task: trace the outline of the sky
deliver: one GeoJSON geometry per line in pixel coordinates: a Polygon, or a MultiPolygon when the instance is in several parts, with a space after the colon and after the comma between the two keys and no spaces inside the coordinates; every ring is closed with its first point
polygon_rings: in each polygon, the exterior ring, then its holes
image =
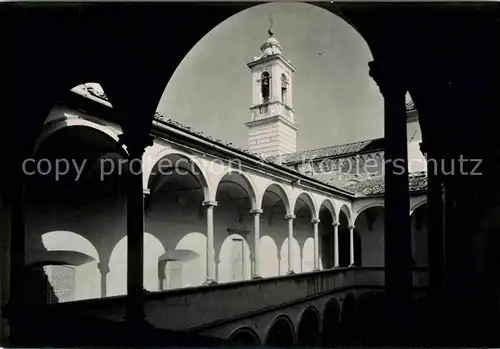
{"type": "Polygon", "coordinates": [[[299,129],[297,133],[297,150],[313,149],[374,138],[383,137],[383,101],[377,85],[368,75],[368,63],[372,58],[368,46],[362,37],[344,20],[332,13],[313,5],[292,2],[288,3],[268,3],[245,10],[222,22],[197,43],[180,64],[170,80],[159,103],[158,111],[166,117],[223,140],[247,149],[248,132],[245,122],[250,121],[250,106],[252,102],[252,83],[250,71],[246,64],[260,54],[260,47],[268,37],[269,17],[273,19],[274,35],[279,41],[286,59],[290,60],[296,69],[293,79],[293,107],[296,111],[295,122],[299,129]]]}

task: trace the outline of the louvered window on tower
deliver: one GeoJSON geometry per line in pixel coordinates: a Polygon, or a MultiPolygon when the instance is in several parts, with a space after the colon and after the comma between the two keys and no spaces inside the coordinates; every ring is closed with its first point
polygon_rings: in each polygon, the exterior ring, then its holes
{"type": "Polygon", "coordinates": [[[268,72],[263,72],[261,78],[261,85],[262,97],[263,103],[265,103],[269,102],[270,96],[270,76],[268,72]]]}
{"type": "Polygon", "coordinates": [[[288,104],[288,82],[285,74],[282,74],[281,77],[281,97],[282,103],[287,104],[288,104]]]}

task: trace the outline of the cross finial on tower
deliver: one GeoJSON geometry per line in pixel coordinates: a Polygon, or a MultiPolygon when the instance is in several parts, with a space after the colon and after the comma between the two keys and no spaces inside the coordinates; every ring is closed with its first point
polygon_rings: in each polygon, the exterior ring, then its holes
{"type": "Polygon", "coordinates": [[[274,24],[273,19],[270,13],[269,17],[269,21],[270,25],[268,32],[269,35],[272,36],[274,35],[273,24],[274,24]]]}

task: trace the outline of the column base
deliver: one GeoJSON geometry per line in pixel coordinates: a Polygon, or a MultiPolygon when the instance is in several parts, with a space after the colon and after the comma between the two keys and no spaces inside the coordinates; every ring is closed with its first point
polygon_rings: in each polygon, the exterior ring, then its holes
{"type": "Polygon", "coordinates": [[[333,268],[339,268],[341,266],[339,265],[334,265],[333,268]]]}
{"type": "Polygon", "coordinates": [[[313,272],[317,272],[321,270],[318,268],[313,268],[313,272]]]}
{"type": "Polygon", "coordinates": [[[350,267],[354,267],[357,266],[353,263],[352,263],[348,266],[350,267]]]}
{"type": "Polygon", "coordinates": [[[291,270],[287,272],[286,275],[295,275],[296,273],[292,270],[291,270]]]}
{"type": "Polygon", "coordinates": [[[251,277],[253,278],[251,279],[258,279],[259,280],[264,278],[260,275],[255,275],[251,277]]]}
{"type": "Polygon", "coordinates": [[[218,283],[214,280],[206,280],[203,284],[203,286],[210,286],[215,285],[218,283]]]}

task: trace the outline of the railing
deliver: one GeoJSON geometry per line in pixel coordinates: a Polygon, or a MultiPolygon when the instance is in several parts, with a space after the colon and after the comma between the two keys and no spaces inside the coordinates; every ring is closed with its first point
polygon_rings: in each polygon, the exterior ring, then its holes
{"type": "MultiPolygon", "coordinates": [[[[145,311],[148,321],[156,327],[177,330],[183,330],[225,320],[286,307],[292,304],[304,302],[319,297],[357,288],[370,289],[383,289],[385,281],[384,269],[371,267],[351,267],[269,278],[208,286],[204,286],[151,293],[145,294],[145,311]]],[[[50,305],[49,308],[61,316],[65,314],[76,314],[94,316],[105,319],[120,321],[125,317],[125,296],[114,297],[50,305]]],[[[419,286],[425,286],[423,278],[425,270],[417,270],[415,273],[419,286]]]]}

